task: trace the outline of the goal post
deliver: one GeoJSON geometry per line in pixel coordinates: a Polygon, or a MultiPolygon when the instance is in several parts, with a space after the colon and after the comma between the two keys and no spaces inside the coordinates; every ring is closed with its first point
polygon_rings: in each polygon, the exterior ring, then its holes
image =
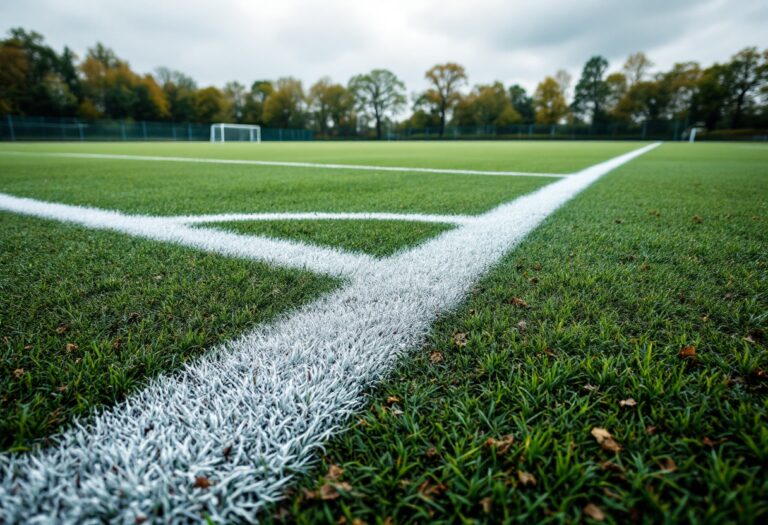
{"type": "Polygon", "coordinates": [[[218,123],[213,123],[210,129],[210,142],[254,142],[261,143],[261,127],[257,125],[218,123]]]}

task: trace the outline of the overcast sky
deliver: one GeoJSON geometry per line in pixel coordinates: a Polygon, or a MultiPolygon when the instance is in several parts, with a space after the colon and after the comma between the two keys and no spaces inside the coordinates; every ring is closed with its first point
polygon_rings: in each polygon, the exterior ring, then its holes
{"type": "Polygon", "coordinates": [[[662,69],[677,61],[696,60],[705,65],[724,60],[746,45],[768,47],[768,0],[506,0],[266,0],[0,0],[0,29],[4,32],[17,25],[43,33],[48,43],[60,50],[66,44],[82,56],[97,40],[104,43],[139,72],[150,72],[163,65],[189,74],[202,86],[236,80],[248,85],[254,80],[293,75],[309,84],[325,74],[344,84],[351,75],[377,68],[389,68],[405,81],[410,94],[424,88],[423,72],[437,62],[454,61],[465,66],[472,84],[502,80],[505,84],[520,83],[531,91],[542,78],[563,67],[576,76],[589,56],[600,53],[610,60],[612,70],[620,68],[627,54],[641,49],[662,69]]]}

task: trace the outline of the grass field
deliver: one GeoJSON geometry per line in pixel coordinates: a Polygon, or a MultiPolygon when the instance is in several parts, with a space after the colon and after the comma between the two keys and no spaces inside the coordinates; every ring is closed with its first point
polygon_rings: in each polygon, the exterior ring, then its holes
{"type": "MultiPolygon", "coordinates": [[[[281,502],[258,508],[261,520],[310,523],[531,522],[762,522],[768,514],[768,232],[768,147],[741,144],[664,144],[607,174],[552,215],[484,274],[458,306],[441,313],[421,345],[397,357],[397,366],[364,390],[365,408],[345,417],[314,461],[292,471],[281,502]]],[[[375,212],[445,215],[427,220],[309,219],[198,221],[194,228],[286,239],[373,257],[372,266],[460,231],[454,216],[481,217],[497,206],[566,179],[572,173],[641,147],[638,143],[470,142],[466,143],[197,144],[0,144],[0,192],[11,196],[153,216],[278,212],[375,212]],[[300,162],[548,173],[566,178],[381,171],[58,156],[72,153],[300,162]]],[[[177,370],[254,327],[279,321],[356,280],[257,260],[246,260],[121,233],[0,211],[0,332],[2,355],[0,445],[9,452],[60,446],[55,434],[142,391],[151,379],[177,370]]],[[[218,482],[215,474],[190,478],[200,495],[218,482]]],[[[217,504],[200,497],[201,515],[217,521],[217,504]]],[[[162,515],[127,502],[124,510],[160,520],[162,515]]]]}

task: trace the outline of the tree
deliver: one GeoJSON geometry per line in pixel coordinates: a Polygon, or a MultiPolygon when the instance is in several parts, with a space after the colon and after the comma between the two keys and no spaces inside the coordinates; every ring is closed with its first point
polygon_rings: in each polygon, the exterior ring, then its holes
{"type": "Polygon", "coordinates": [[[693,62],[686,62],[684,63],[676,63],[670,71],[661,74],[660,79],[668,93],[667,117],[675,119],[688,119],[693,108],[693,101],[697,90],[697,86],[701,75],[701,69],[697,63],[693,62]]]}
{"type": "Polygon", "coordinates": [[[305,97],[301,81],[291,77],[285,77],[278,80],[275,84],[275,88],[271,95],[266,99],[264,106],[263,117],[266,125],[277,128],[303,128],[306,123],[306,115],[304,109],[305,97]]]}
{"type": "Polygon", "coordinates": [[[244,109],[243,122],[253,124],[264,125],[264,120],[263,115],[264,109],[264,105],[268,97],[273,93],[274,89],[271,81],[265,80],[259,80],[252,83],[250,92],[246,93],[244,109]]]}
{"type": "Polygon", "coordinates": [[[207,123],[211,123],[223,120],[227,113],[227,106],[225,98],[221,91],[215,87],[210,87],[201,89],[197,91],[195,95],[196,101],[196,107],[195,112],[200,122],[207,123]]]}
{"type": "Polygon", "coordinates": [[[730,95],[730,102],[732,114],[730,125],[736,129],[742,125],[746,106],[747,107],[755,101],[751,98],[768,80],[768,52],[761,55],[755,47],[749,47],[737,52],[726,67],[725,81],[730,95]]]}
{"type": "Polygon", "coordinates": [[[630,55],[629,56],[624,64],[623,69],[625,74],[628,87],[630,87],[643,80],[647,73],[654,65],[643,52],[637,52],[630,55]]]}
{"type": "Polygon", "coordinates": [[[351,78],[349,84],[349,89],[354,95],[358,107],[362,112],[374,117],[377,139],[382,139],[382,122],[389,115],[393,115],[403,108],[406,101],[405,94],[405,85],[390,70],[376,69],[367,74],[358,75],[351,78]]]}
{"type": "Polygon", "coordinates": [[[455,106],[462,97],[458,89],[466,83],[467,77],[464,67],[455,63],[437,64],[426,72],[425,77],[430,83],[432,87],[424,93],[424,100],[433,106],[439,117],[439,137],[443,136],[446,123],[447,115],[455,106]]]}
{"type": "Polygon", "coordinates": [[[572,81],[572,75],[566,70],[561,69],[556,72],[555,77],[554,77],[560,87],[563,96],[567,101],[570,95],[570,89],[572,81]]]}
{"type": "Polygon", "coordinates": [[[568,115],[569,109],[564,95],[561,86],[554,77],[548,76],[542,82],[538,84],[534,97],[534,102],[536,109],[535,119],[537,123],[553,125],[559,123],[568,115]]]}
{"type": "Polygon", "coordinates": [[[581,77],[576,86],[573,105],[574,112],[584,117],[589,117],[592,124],[598,123],[603,119],[606,100],[609,95],[609,88],[603,77],[608,67],[608,61],[601,56],[594,56],[588,60],[583,69],[581,77]]]}
{"type": "Polygon", "coordinates": [[[0,114],[17,114],[22,113],[30,66],[26,53],[20,47],[3,43],[0,47],[0,114]]]}
{"type": "Polygon", "coordinates": [[[342,127],[350,125],[350,119],[354,104],[354,99],[347,89],[339,84],[335,84],[327,77],[323,77],[310,87],[308,99],[310,108],[316,128],[322,135],[327,135],[330,128],[337,131],[342,127]]]}
{"type": "Polygon", "coordinates": [[[533,98],[527,95],[526,89],[517,84],[510,86],[508,91],[512,105],[515,110],[520,116],[523,123],[532,123],[535,119],[535,112],[533,98]]]}
{"type": "Polygon", "coordinates": [[[167,68],[159,68],[156,72],[156,76],[161,86],[166,98],[171,119],[176,122],[191,122],[197,120],[196,107],[197,102],[196,97],[197,86],[194,80],[190,77],[180,72],[171,70],[167,68]]]}
{"type": "Polygon", "coordinates": [[[457,106],[455,112],[455,119],[457,124],[465,126],[470,125],[476,125],[502,127],[510,125],[521,121],[521,117],[514,108],[502,83],[497,81],[492,84],[476,86],[470,94],[463,98],[457,106]]]}
{"type": "Polygon", "coordinates": [[[230,112],[229,120],[239,123],[243,122],[246,99],[246,91],[245,86],[236,81],[231,81],[224,85],[223,94],[227,102],[227,106],[230,112]]]}
{"type": "Polygon", "coordinates": [[[605,80],[607,88],[607,94],[605,102],[605,111],[615,117],[623,118],[623,116],[620,111],[620,106],[621,102],[626,96],[628,89],[628,84],[626,74],[619,72],[609,74],[605,80]]]}

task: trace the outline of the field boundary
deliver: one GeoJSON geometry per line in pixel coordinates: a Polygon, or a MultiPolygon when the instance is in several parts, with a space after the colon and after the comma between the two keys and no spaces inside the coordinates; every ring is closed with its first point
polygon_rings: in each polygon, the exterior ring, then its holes
{"type": "Polygon", "coordinates": [[[446,169],[436,168],[363,165],[277,161],[269,161],[234,159],[215,159],[195,157],[161,156],[85,153],[43,152],[0,151],[1,155],[33,156],[37,157],[41,156],[67,158],[106,160],[150,161],[241,165],[304,168],[331,170],[341,170],[387,172],[447,174],[470,175],[537,177],[560,178],[568,176],[568,174],[510,171],[478,170],[446,169]]]}
{"type": "MultiPolygon", "coordinates": [[[[260,510],[282,496],[296,472],[306,471],[320,447],[364,402],[363,392],[386,376],[401,354],[420,345],[438,314],[456,307],[477,280],[554,211],[609,172],[656,147],[657,142],[593,166],[502,205],[411,250],[360,267],[350,274],[349,284],[279,320],[222,345],[175,375],[154,378],[146,389],[58,436],[54,446],[27,454],[0,455],[0,518],[8,522],[31,522],[44,516],[68,523],[119,515],[126,523],[135,518],[162,515],[163,522],[189,522],[207,513],[216,522],[255,521],[260,510]],[[206,491],[195,486],[198,475],[211,481],[206,491]]],[[[31,214],[39,201],[12,202],[14,211],[31,214]]],[[[67,216],[74,218],[72,207],[66,206],[67,216]]],[[[175,242],[171,233],[164,240],[175,242]]]]}

